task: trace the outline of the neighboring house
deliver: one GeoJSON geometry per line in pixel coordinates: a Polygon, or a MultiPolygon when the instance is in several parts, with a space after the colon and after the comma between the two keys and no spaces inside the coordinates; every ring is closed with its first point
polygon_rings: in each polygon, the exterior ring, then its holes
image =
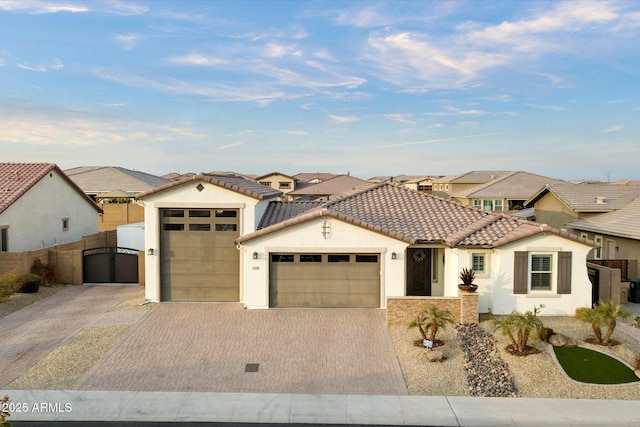
{"type": "Polygon", "coordinates": [[[53,163],[0,163],[0,252],[22,252],[80,240],[85,235],[98,233],[97,215],[101,210],[68,176],[53,163]]]}
{"type": "Polygon", "coordinates": [[[564,183],[565,181],[521,171],[514,171],[487,182],[462,191],[451,191],[450,196],[464,204],[488,211],[514,211],[523,209],[525,202],[531,198],[539,189],[547,184],[560,183],[564,183]]]}
{"type": "Polygon", "coordinates": [[[299,173],[293,176],[294,179],[301,184],[315,184],[338,176],[338,174],[328,173],[314,172],[316,173],[299,173]]]}
{"type": "Polygon", "coordinates": [[[480,311],[502,314],[516,310],[525,311],[544,304],[544,314],[573,314],[576,307],[591,305],[592,292],[585,261],[594,242],[549,227],[501,214],[486,212],[451,201],[416,192],[391,183],[369,185],[322,203],[270,202],[257,231],[237,237],[244,268],[241,273],[243,293],[241,301],[249,308],[292,307],[386,307],[386,297],[403,296],[457,296],[458,274],[463,267],[473,268],[477,275],[480,311]]]}
{"type": "Polygon", "coordinates": [[[447,176],[434,180],[433,185],[433,194],[440,197],[449,198],[455,197],[453,195],[473,188],[482,184],[488,183],[510,173],[510,171],[472,171],[463,174],[447,176]]]}
{"type": "Polygon", "coordinates": [[[589,259],[624,259],[629,260],[627,278],[640,278],[640,196],[621,208],[612,212],[600,214],[566,224],[567,228],[586,238],[596,241],[602,246],[594,250],[590,253],[589,259]]]}
{"type": "Polygon", "coordinates": [[[239,301],[243,300],[241,281],[244,259],[236,246],[235,239],[241,235],[255,231],[269,201],[277,199],[282,193],[240,176],[228,175],[198,175],[173,182],[138,195],[138,200],[145,208],[145,242],[147,254],[145,262],[146,299],[153,301],[239,301]]]}
{"type": "Polygon", "coordinates": [[[560,183],[546,185],[538,190],[525,204],[526,208],[534,208],[536,222],[547,224],[552,227],[561,229],[567,228],[567,224],[580,220],[587,220],[597,215],[618,210],[624,207],[640,195],[640,185],[615,185],[599,183],[593,184],[586,183],[582,184],[560,183]]]}
{"type": "Polygon", "coordinates": [[[291,201],[300,199],[305,200],[312,200],[327,197],[365,185],[372,185],[368,182],[348,175],[339,175],[327,180],[314,184],[303,186],[299,186],[296,190],[290,191],[287,195],[291,201]]]}
{"type": "Polygon", "coordinates": [[[408,188],[416,191],[428,193],[432,193],[434,180],[439,179],[439,176],[424,176],[406,181],[403,185],[408,188]]]}
{"type": "Polygon", "coordinates": [[[133,195],[147,191],[153,188],[161,186],[171,182],[170,180],[157,176],[139,171],[132,170],[120,167],[104,166],[87,166],[83,167],[78,167],[66,170],[65,173],[89,196],[94,200],[98,199],[104,194],[119,190],[133,195]]]}
{"type": "Polygon", "coordinates": [[[271,173],[261,176],[255,178],[255,180],[262,185],[279,190],[283,193],[286,194],[296,189],[296,179],[292,177],[282,173],[278,172],[271,172],[271,173]]]}

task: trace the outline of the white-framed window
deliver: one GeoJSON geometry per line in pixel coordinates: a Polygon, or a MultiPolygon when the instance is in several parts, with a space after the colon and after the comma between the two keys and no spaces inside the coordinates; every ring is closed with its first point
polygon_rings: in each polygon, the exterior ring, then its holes
{"type": "Polygon", "coordinates": [[[494,206],[493,210],[496,211],[502,211],[503,209],[503,201],[500,199],[496,199],[498,200],[494,200],[494,206]]]}
{"type": "Polygon", "coordinates": [[[445,184],[445,190],[448,191],[449,189],[449,185],[447,184],[445,184]]]}
{"type": "Polygon", "coordinates": [[[62,218],[62,231],[68,231],[69,229],[69,218],[62,218]]]}
{"type": "Polygon", "coordinates": [[[487,258],[486,253],[472,253],[471,258],[471,265],[472,269],[476,275],[487,275],[487,258]]]}
{"type": "Polygon", "coordinates": [[[482,201],[479,199],[473,199],[473,206],[476,208],[481,209],[482,207],[482,201]]]}
{"type": "Polygon", "coordinates": [[[529,262],[530,266],[529,289],[532,291],[549,291],[553,290],[553,254],[549,253],[531,253],[529,262]]]}
{"type": "Polygon", "coordinates": [[[260,181],[259,183],[264,186],[269,187],[271,187],[271,182],[267,181],[260,181]]]}
{"type": "Polygon", "coordinates": [[[601,246],[595,249],[594,258],[597,259],[602,259],[602,255],[603,237],[601,236],[597,236],[597,235],[594,237],[594,241],[601,246]]]}

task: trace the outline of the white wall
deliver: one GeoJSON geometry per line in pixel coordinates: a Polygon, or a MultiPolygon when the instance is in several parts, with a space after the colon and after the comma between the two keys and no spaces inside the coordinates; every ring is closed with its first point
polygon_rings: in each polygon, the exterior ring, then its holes
{"type": "MultiPolygon", "coordinates": [[[[591,248],[583,244],[548,233],[540,235],[504,246],[494,252],[491,261],[491,279],[487,282],[490,286],[493,300],[490,309],[495,314],[507,314],[514,310],[522,313],[533,310],[534,306],[541,307],[540,315],[574,315],[576,307],[587,307],[591,305],[591,294],[592,286],[589,280],[586,265],[586,257],[591,248]],[[565,251],[573,253],[572,264],[571,288],[573,292],[569,295],[561,295],[554,292],[541,292],[518,295],[513,294],[514,251],[544,252],[548,251],[554,253],[554,272],[557,273],[557,263],[558,257],[556,252],[565,251]]],[[[556,275],[553,280],[558,280],[556,275]]]]}
{"type": "Polygon", "coordinates": [[[140,250],[145,250],[145,229],[143,221],[142,223],[135,223],[117,226],[117,238],[118,246],[121,247],[140,250]]]}
{"type": "MultiPolygon", "coordinates": [[[[259,200],[215,185],[205,181],[193,180],[179,186],[170,188],[161,192],[149,195],[138,203],[145,205],[145,251],[154,250],[154,256],[146,255],[145,268],[146,279],[145,299],[156,302],[160,300],[160,224],[159,209],[168,208],[203,208],[212,209],[219,208],[240,209],[240,235],[255,231],[260,216],[268,204],[268,200],[259,200]],[[196,187],[201,183],[204,187],[203,191],[198,191],[196,187]]],[[[240,283],[242,283],[243,261],[241,256],[240,263],[240,283]]],[[[242,298],[242,285],[239,292],[242,298]]]]}
{"type": "Polygon", "coordinates": [[[52,170],[0,215],[0,226],[9,225],[8,232],[8,251],[13,252],[26,251],[81,240],[84,235],[98,233],[98,211],[91,204],[84,195],[73,188],[59,172],[52,170]],[[68,231],[63,231],[62,218],[69,218],[68,231]]]}
{"type": "Polygon", "coordinates": [[[386,296],[405,296],[405,251],[407,244],[403,242],[330,217],[323,217],[289,227],[243,243],[241,247],[244,264],[244,304],[249,308],[269,308],[269,253],[281,252],[364,253],[381,253],[381,307],[386,307],[386,296]],[[330,228],[330,237],[325,239],[322,233],[322,226],[326,220],[330,228]],[[397,254],[397,259],[390,259],[393,252],[397,254]],[[255,251],[258,255],[258,260],[252,259],[255,251]]]}

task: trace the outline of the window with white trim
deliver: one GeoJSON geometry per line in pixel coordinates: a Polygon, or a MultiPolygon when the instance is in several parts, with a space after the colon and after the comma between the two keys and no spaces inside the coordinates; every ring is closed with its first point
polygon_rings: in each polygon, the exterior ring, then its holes
{"type": "Polygon", "coordinates": [[[597,259],[602,259],[602,253],[603,237],[601,236],[596,236],[595,235],[594,240],[598,245],[599,243],[599,247],[595,249],[594,258],[597,259]]]}
{"type": "Polygon", "coordinates": [[[68,231],[69,229],[69,218],[62,218],[62,231],[68,231]]]}
{"type": "Polygon", "coordinates": [[[533,291],[548,291],[552,290],[553,276],[553,254],[540,254],[532,253],[530,256],[530,289],[533,291]]]}
{"type": "Polygon", "coordinates": [[[476,275],[487,275],[486,258],[486,253],[472,253],[471,258],[472,258],[471,263],[472,269],[476,275]]]}
{"type": "Polygon", "coordinates": [[[0,252],[7,252],[8,250],[8,227],[1,227],[0,230],[0,252]]]}

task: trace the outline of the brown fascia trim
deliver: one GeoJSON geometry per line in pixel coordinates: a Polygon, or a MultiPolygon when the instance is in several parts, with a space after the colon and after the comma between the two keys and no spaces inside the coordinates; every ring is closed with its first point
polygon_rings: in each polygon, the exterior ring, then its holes
{"type": "Polygon", "coordinates": [[[323,207],[301,215],[256,231],[240,237],[236,239],[235,243],[240,244],[245,242],[283,229],[295,225],[307,222],[317,218],[326,217],[330,217],[384,235],[411,244],[415,244],[415,240],[391,231],[379,226],[375,226],[352,217],[337,213],[330,210],[325,207],[323,207]]]}
{"type": "Polygon", "coordinates": [[[486,216],[459,230],[446,236],[443,240],[445,244],[451,247],[455,247],[466,238],[488,226],[506,217],[502,214],[488,213],[486,216]]]}
{"type": "Polygon", "coordinates": [[[136,199],[142,199],[150,195],[162,192],[168,189],[180,186],[195,181],[205,181],[223,188],[229,189],[238,193],[246,195],[261,200],[267,197],[275,197],[279,194],[273,194],[273,196],[267,196],[258,194],[251,191],[205,175],[201,173],[199,173],[191,177],[187,177],[183,179],[160,186],[136,195],[136,199]]]}
{"type": "Polygon", "coordinates": [[[545,224],[539,224],[522,220],[517,220],[522,223],[522,227],[517,228],[504,237],[496,241],[493,246],[495,248],[541,233],[549,233],[590,246],[595,248],[599,246],[593,241],[586,239],[574,234],[569,233],[566,231],[553,228],[545,224]]]}

